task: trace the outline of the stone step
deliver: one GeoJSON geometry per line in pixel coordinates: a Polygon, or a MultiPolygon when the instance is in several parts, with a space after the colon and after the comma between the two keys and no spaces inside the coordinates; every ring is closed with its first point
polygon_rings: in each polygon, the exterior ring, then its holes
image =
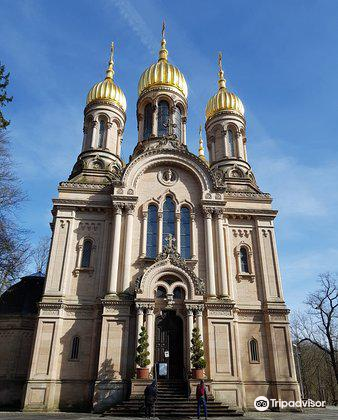
{"type": "MultiPolygon", "coordinates": [[[[158,395],[155,410],[155,415],[161,418],[180,418],[195,417],[196,415],[197,404],[195,399],[187,399],[187,387],[182,381],[172,382],[158,382],[158,395]]],[[[135,398],[125,401],[114,406],[105,413],[105,415],[119,417],[135,417],[144,416],[144,403],[143,398],[141,395],[139,398],[135,398]]],[[[214,417],[237,416],[243,415],[243,413],[237,411],[229,408],[229,406],[221,402],[215,401],[211,395],[207,404],[209,417],[214,417]]]]}

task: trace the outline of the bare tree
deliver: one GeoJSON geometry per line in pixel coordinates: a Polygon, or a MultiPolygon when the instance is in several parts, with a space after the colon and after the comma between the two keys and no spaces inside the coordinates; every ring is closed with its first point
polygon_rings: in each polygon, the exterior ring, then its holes
{"type": "Polygon", "coordinates": [[[293,312],[290,321],[292,336],[297,349],[295,356],[297,359],[296,363],[298,367],[297,374],[301,387],[303,398],[310,398],[314,400],[324,400],[328,403],[335,403],[336,399],[337,384],[334,370],[329,357],[327,353],[320,348],[309,341],[304,339],[304,329],[308,330],[312,321],[309,317],[309,314],[298,310],[293,312]]]}
{"type": "Polygon", "coordinates": [[[7,289],[13,282],[17,281],[24,267],[31,255],[30,245],[27,239],[27,231],[21,228],[18,224],[15,217],[15,211],[19,205],[25,198],[20,188],[19,182],[13,171],[13,164],[10,157],[8,141],[5,134],[4,130],[0,130],[0,293],[7,289]]]}
{"type": "Polygon", "coordinates": [[[49,255],[50,247],[50,237],[48,236],[43,236],[39,241],[37,245],[34,250],[33,255],[34,263],[35,261],[36,270],[42,272],[42,273],[46,273],[48,259],[49,255]]]}
{"type": "Polygon", "coordinates": [[[292,331],[296,341],[299,344],[306,342],[310,343],[318,348],[325,354],[333,369],[337,384],[338,382],[337,347],[337,334],[338,298],[337,277],[330,273],[319,274],[319,282],[320,286],[318,290],[310,294],[305,302],[308,307],[307,313],[298,313],[296,316],[296,322],[293,322],[292,331]]]}
{"type": "Polygon", "coordinates": [[[27,237],[28,232],[20,227],[15,217],[15,211],[19,205],[25,198],[20,187],[20,183],[13,169],[14,166],[11,157],[8,138],[5,133],[10,121],[6,119],[2,112],[2,108],[8,103],[12,101],[12,97],[7,96],[7,89],[9,82],[9,73],[5,73],[5,66],[0,64],[0,294],[18,279],[26,264],[31,255],[30,246],[27,237]]]}

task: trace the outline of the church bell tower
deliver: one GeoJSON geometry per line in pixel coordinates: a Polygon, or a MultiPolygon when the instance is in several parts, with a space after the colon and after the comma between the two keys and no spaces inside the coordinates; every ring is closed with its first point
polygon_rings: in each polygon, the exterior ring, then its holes
{"type": "Polygon", "coordinates": [[[206,117],[206,121],[205,126],[207,138],[207,145],[209,153],[210,168],[214,172],[217,184],[220,186],[226,186],[231,190],[242,191],[240,190],[258,191],[255,179],[247,159],[246,140],[246,124],[243,104],[239,97],[233,93],[228,91],[226,87],[226,82],[222,65],[222,54],[219,52],[219,69],[218,92],[210,98],[207,104],[205,113],[206,117]]]}
{"type": "Polygon", "coordinates": [[[168,62],[168,50],[166,49],[165,30],[165,25],[163,22],[162,31],[162,38],[158,61],[146,69],[141,76],[139,81],[138,88],[139,98],[137,104],[138,138],[139,144],[148,143],[155,139],[167,136],[174,136],[180,144],[186,144],[187,99],[188,91],[186,80],[180,70],[172,64],[168,62]]]}
{"type": "Polygon", "coordinates": [[[123,165],[121,158],[121,149],[122,137],[126,120],[126,99],[122,89],[113,81],[114,73],[114,42],[111,45],[111,52],[105,79],[95,84],[88,93],[84,113],[83,143],[81,152],[71,174],[70,179],[75,181],[99,183],[105,182],[109,183],[111,179],[113,179],[121,172],[123,165]]]}

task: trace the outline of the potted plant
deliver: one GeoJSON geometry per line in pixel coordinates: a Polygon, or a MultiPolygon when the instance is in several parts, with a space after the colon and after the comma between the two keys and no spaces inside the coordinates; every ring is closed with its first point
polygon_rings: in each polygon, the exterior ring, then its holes
{"type": "Polygon", "coordinates": [[[191,344],[192,342],[191,351],[191,360],[193,368],[192,371],[192,379],[203,379],[204,375],[204,369],[206,366],[206,362],[204,358],[204,354],[203,343],[199,330],[196,326],[193,330],[192,335],[191,344]]]}
{"type": "Polygon", "coordinates": [[[148,336],[147,331],[145,327],[141,327],[141,331],[139,335],[136,360],[137,367],[137,379],[148,379],[149,377],[149,370],[147,366],[150,364],[150,360],[148,358],[149,354],[150,354],[148,350],[149,345],[148,340],[148,336]]]}

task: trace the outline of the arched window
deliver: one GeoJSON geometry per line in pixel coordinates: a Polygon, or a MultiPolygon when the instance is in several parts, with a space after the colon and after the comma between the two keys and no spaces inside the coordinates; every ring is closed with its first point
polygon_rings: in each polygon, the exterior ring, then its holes
{"type": "Polygon", "coordinates": [[[166,298],[167,295],[166,290],[163,286],[158,286],[156,293],[156,297],[159,298],[166,298]]]}
{"type": "Polygon", "coordinates": [[[148,208],[147,232],[147,246],[146,253],[147,257],[152,258],[156,258],[157,252],[157,230],[158,232],[157,208],[155,205],[151,204],[148,208]]]}
{"type": "Polygon", "coordinates": [[[181,138],[182,126],[182,115],[181,110],[178,106],[175,108],[174,117],[174,121],[173,121],[175,125],[174,129],[174,133],[180,141],[181,138]]]}
{"type": "Polygon", "coordinates": [[[186,207],[182,207],[181,210],[181,222],[180,220],[181,227],[180,231],[181,239],[181,248],[180,252],[183,259],[190,259],[191,257],[191,235],[190,210],[186,207]]]}
{"type": "Polygon", "coordinates": [[[85,240],[83,245],[82,258],[81,263],[81,267],[86,268],[90,267],[92,250],[92,242],[89,240],[85,240]]]}
{"type": "Polygon", "coordinates": [[[173,298],[179,300],[183,300],[185,297],[185,292],[183,288],[178,286],[178,287],[175,288],[173,292],[173,298]]]}
{"type": "Polygon", "coordinates": [[[143,139],[148,139],[152,133],[152,105],[149,103],[145,106],[144,111],[144,120],[143,135],[143,139]]]}
{"type": "Polygon", "coordinates": [[[247,249],[245,247],[241,247],[240,250],[240,258],[241,272],[244,273],[249,273],[248,255],[247,249]]]}
{"type": "Polygon", "coordinates": [[[93,118],[94,117],[90,116],[86,119],[84,127],[84,149],[88,149],[88,148],[92,147],[92,143],[93,125],[93,118]]]}
{"type": "Polygon", "coordinates": [[[258,344],[256,339],[252,338],[249,342],[250,360],[252,362],[259,362],[259,355],[258,344]]]}
{"type": "Polygon", "coordinates": [[[77,360],[79,355],[79,346],[80,340],[78,336],[74,336],[76,337],[73,337],[71,350],[70,359],[73,360],[77,360]]]}
{"type": "Polygon", "coordinates": [[[167,101],[163,100],[159,102],[158,107],[158,137],[169,134],[168,133],[169,113],[169,105],[167,101]]]}
{"type": "Polygon", "coordinates": [[[164,248],[167,244],[166,239],[169,234],[170,234],[175,237],[175,206],[174,202],[170,196],[167,196],[164,203],[163,208],[163,232],[162,243],[164,248]]]}
{"type": "Polygon", "coordinates": [[[228,139],[229,149],[230,157],[235,157],[235,147],[233,131],[230,129],[228,129],[228,139]]]}
{"type": "Polygon", "coordinates": [[[106,130],[106,125],[105,121],[101,119],[99,125],[99,136],[98,147],[101,148],[103,147],[105,138],[106,130]]]}

